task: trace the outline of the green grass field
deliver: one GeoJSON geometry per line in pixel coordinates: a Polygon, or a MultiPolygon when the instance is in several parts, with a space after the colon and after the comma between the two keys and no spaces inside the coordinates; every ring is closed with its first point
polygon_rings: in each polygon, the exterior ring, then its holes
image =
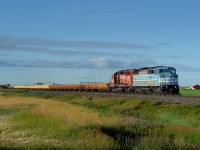
{"type": "MultiPolygon", "coordinates": [[[[172,104],[155,101],[145,101],[141,99],[125,98],[95,98],[84,96],[57,96],[50,94],[44,94],[28,93],[22,90],[0,90],[0,148],[3,149],[75,149],[91,149],[132,150],[160,150],[164,149],[168,150],[176,150],[200,149],[200,106],[196,106],[183,104],[172,104]]],[[[187,95],[186,91],[181,91],[181,95],[187,95]]]]}
{"type": "Polygon", "coordinates": [[[188,96],[200,96],[200,90],[189,90],[181,89],[180,92],[181,95],[188,96]]]}

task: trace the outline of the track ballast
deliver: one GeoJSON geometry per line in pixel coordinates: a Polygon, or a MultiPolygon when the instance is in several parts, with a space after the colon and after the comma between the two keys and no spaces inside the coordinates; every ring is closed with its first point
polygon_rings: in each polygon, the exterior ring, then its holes
{"type": "Polygon", "coordinates": [[[200,96],[190,96],[172,95],[148,95],[144,94],[139,95],[135,94],[125,94],[113,93],[109,93],[101,92],[103,93],[93,92],[79,92],[61,91],[55,91],[31,90],[27,90],[27,92],[42,93],[50,94],[50,93],[57,96],[64,96],[68,95],[79,96],[95,97],[113,98],[131,98],[136,99],[149,100],[153,100],[160,101],[164,103],[185,104],[200,105],[200,96]]]}

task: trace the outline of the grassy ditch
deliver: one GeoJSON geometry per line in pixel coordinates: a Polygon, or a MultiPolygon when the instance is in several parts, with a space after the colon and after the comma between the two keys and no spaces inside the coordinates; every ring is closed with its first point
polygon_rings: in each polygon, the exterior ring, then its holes
{"type": "Polygon", "coordinates": [[[80,97],[74,96],[57,96],[49,94],[28,93],[24,91],[20,91],[16,90],[12,91],[7,91],[5,90],[0,92],[0,132],[1,136],[0,141],[0,148],[3,149],[97,149],[126,150],[128,149],[133,150],[148,149],[153,150],[168,149],[175,150],[200,149],[200,106],[196,106],[179,104],[171,104],[154,101],[145,101],[141,99],[123,98],[95,98],[84,96],[80,97]]]}

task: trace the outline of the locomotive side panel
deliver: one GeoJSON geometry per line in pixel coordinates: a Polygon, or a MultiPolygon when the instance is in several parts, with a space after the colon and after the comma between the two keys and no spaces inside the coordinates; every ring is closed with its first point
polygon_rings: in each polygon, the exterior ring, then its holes
{"type": "Polygon", "coordinates": [[[158,80],[158,76],[156,75],[136,75],[134,76],[133,77],[133,86],[159,86],[158,80]]]}
{"type": "Polygon", "coordinates": [[[120,77],[120,84],[123,85],[130,85],[132,83],[131,78],[129,74],[128,75],[126,74],[121,74],[120,77]]]}
{"type": "Polygon", "coordinates": [[[129,69],[130,70],[122,70],[113,74],[112,77],[110,84],[110,86],[131,86],[133,82],[133,70],[129,69]]]}

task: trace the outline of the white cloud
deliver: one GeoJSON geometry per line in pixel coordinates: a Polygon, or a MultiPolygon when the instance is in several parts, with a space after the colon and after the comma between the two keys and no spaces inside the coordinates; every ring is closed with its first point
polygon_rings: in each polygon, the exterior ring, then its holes
{"type": "Polygon", "coordinates": [[[89,60],[89,64],[90,63],[95,66],[98,67],[106,67],[107,65],[107,58],[106,57],[102,57],[100,58],[94,58],[89,60]]]}

